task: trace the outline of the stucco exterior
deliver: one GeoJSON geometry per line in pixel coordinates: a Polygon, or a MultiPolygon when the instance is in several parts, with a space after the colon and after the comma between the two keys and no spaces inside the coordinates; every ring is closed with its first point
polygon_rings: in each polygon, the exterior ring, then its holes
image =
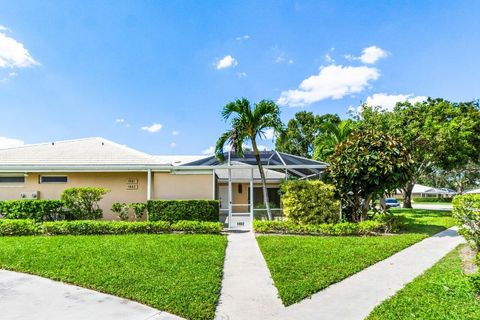
{"type": "MultiPolygon", "coordinates": [[[[110,192],[106,194],[100,203],[103,213],[104,219],[118,219],[117,215],[110,210],[113,203],[118,202],[130,203],[147,201],[147,172],[80,172],[55,173],[28,173],[23,184],[8,184],[0,187],[0,200],[9,200],[20,199],[21,192],[38,192],[38,199],[60,199],[62,193],[64,189],[74,187],[104,187],[110,189],[110,192]],[[58,176],[68,176],[68,183],[40,183],[39,177],[42,175],[49,176],[53,175],[58,176]],[[127,187],[133,179],[135,188],[133,189],[127,187]]],[[[154,172],[152,175],[152,184],[151,199],[213,199],[213,176],[210,174],[172,174],[168,172],[154,172]]]]}
{"type": "Polygon", "coordinates": [[[152,198],[155,199],[213,199],[213,173],[187,174],[173,174],[166,172],[154,172],[152,181],[153,185],[152,192],[152,198]]]}
{"type": "Polygon", "coordinates": [[[100,203],[105,219],[115,219],[118,217],[109,210],[114,202],[123,202],[127,203],[140,202],[145,202],[147,199],[147,172],[132,172],[124,173],[120,172],[104,173],[99,172],[91,173],[70,173],[28,173],[26,177],[24,185],[18,185],[0,186],[0,200],[5,200],[20,199],[20,194],[23,192],[39,191],[39,199],[60,199],[62,193],[64,189],[72,187],[104,187],[110,189],[110,192],[106,194],[100,203]],[[39,175],[53,175],[57,176],[64,175],[68,177],[68,183],[39,183],[39,175]],[[137,183],[137,189],[133,189],[127,190],[127,179],[136,179],[137,183]]]}

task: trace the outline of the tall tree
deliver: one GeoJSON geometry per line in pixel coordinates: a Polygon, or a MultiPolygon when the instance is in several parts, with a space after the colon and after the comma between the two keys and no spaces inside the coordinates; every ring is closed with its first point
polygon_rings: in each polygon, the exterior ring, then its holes
{"type": "Polygon", "coordinates": [[[365,107],[361,115],[359,126],[365,128],[376,128],[397,137],[409,151],[415,164],[415,170],[411,180],[403,186],[404,196],[404,207],[411,208],[411,197],[413,187],[418,177],[430,173],[434,170],[440,170],[449,171],[463,168],[469,163],[479,164],[480,150],[480,108],[478,102],[454,103],[441,99],[430,99],[420,103],[412,104],[408,102],[398,103],[392,111],[384,111],[378,108],[365,107]]]}
{"type": "Polygon", "coordinates": [[[311,158],[313,154],[315,140],[325,129],[330,124],[338,125],[341,121],[338,115],[334,114],[314,115],[312,112],[302,111],[296,113],[294,117],[288,121],[287,127],[281,132],[276,142],[276,150],[304,157],[311,158]]]}
{"type": "Polygon", "coordinates": [[[347,217],[354,221],[362,221],[366,219],[370,203],[374,196],[382,196],[386,193],[398,188],[411,179],[413,161],[406,148],[395,138],[380,131],[369,130],[356,130],[344,141],[338,144],[333,155],[330,159],[330,166],[327,170],[329,177],[339,191],[346,208],[345,212],[347,217]]]}
{"type": "Polygon", "coordinates": [[[243,144],[248,141],[251,142],[253,152],[261,177],[264,201],[266,207],[268,219],[272,219],[264,170],[261,162],[260,155],[257,145],[257,138],[265,138],[265,130],[272,129],[276,132],[280,132],[283,126],[280,117],[280,109],[274,102],[267,100],[263,100],[252,106],[247,99],[243,98],[229,103],[222,109],[222,116],[225,121],[230,120],[230,129],[221,135],[216,144],[215,153],[217,158],[222,161],[224,160],[224,148],[227,143],[235,153],[240,156],[244,156],[243,144]]]}
{"type": "Polygon", "coordinates": [[[314,147],[314,151],[313,158],[317,160],[327,160],[335,151],[335,147],[341,142],[346,140],[354,128],[354,122],[349,119],[339,122],[341,123],[326,123],[322,133],[318,135],[315,140],[314,147]]]}

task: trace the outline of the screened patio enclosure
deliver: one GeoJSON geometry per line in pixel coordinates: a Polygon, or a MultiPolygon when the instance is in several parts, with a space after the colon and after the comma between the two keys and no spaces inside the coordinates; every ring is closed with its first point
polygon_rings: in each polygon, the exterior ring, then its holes
{"type": "MultiPolygon", "coordinates": [[[[219,220],[224,223],[226,228],[233,229],[251,229],[254,219],[267,219],[267,214],[263,197],[262,183],[259,170],[253,152],[245,152],[243,156],[239,156],[232,152],[225,152],[223,161],[219,161],[216,157],[212,156],[188,163],[179,167],[202,170],[211,169],[214,176],[214,198],[220,201],[220,215],[219,220]]],[[[261,151],[260,157],[265,173],[270,206],[273,218],[278,220],[282,215],[279,188],[280,183],[284,180],[293,178],[300,179],[314,179],[319,178],[327,166],[326,163],[275,151],[261,151]]]]}

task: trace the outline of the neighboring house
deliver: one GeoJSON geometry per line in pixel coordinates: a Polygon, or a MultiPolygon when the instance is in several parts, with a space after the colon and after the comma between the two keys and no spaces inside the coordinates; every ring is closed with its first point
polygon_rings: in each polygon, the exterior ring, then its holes
{"type": "Polygon", "coordinates": [[[456,194],[455,190],[450,189],[446,188],[436,188],[422,185],[418,184],[415,184],[413,189],[412,192],[412,196],[415,197],[452,197],[456,195],[456,194]]]}
{"type": "MultiPolygon", "coordinates": [[[[237,157],[230,153],[226,154],[226,161],[221,163],[214,156],[153,156],[102,138],[87,138],[38,144],[0,150],[0,200],[15,199],[59,199],[64,189],[71,187],[105,187],[111,190],[100,203],[105,219],[114,219],[118,218],[109,210],[114,202],[145,202],[151,199],[219,199],[221,204],[220,220],[228,223],[230,227],[250,225],[254,212],[255,205],[259,206],[263,200],[260,176],[252,154],[247,152],[244,157],[237,157]]],[[[260,154],[266,170],[270,201],[279,209],[278,185],[284,179],[290,176],[305,178],[321,174],[326,167],[324,163],[273,151],[265,151],[260,154]]]]}
{"type": "Polygon", "coordinates": [[[478,189],[476,189],[470,190],[464,193],[467,194],[480,194],[480,188],[478,189]]]}

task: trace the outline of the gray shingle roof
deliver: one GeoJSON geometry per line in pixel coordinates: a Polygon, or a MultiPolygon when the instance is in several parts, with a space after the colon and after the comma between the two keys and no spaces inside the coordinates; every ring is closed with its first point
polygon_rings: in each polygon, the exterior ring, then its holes
{"type": "Polygon", "coordinates": [[[0,150],[0,166],[17,165],[25,166],[30,165],[40,166],[45,165],[139,165],[163,164],[152,156],[123,145],[118,144],[103,138],[95,137],[89,138],[28,145],[0,150]]]}

